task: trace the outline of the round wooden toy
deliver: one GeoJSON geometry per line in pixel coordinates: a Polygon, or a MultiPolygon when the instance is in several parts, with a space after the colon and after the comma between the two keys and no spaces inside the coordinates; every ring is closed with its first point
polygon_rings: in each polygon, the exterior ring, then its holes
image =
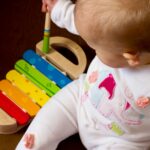
{"type": "Polygon", "coordinates": [[[14,132],[14,130],[15,132],[17,128],[17,124],[16,120],[11,117],[4,111],[0,108],[0,119],[1,117],[0,122],[0,133],[3,134],[9,134],[14,132]]]}
{"type": "Polygon", "coordinates": [[[75,42],[70,39],[63,37],[55,36],[57,37],[51,37],[49,40],[50,45],[49,46],[49,52],[47,53],[45,53],[42,51],[43,41],[40,41],[36,46],[36,52],[41,55],[45,57],[45,58],[57,67],[62,71],[66,73],[71,79],[75,79],[79,77],[80,74],[84,72],[87,64],[87,61],[86,56],[82,48],[75,42]],[[76,64],[71,61],[64,56],[52,47],[51,45],[57,45],[57,46],[66,48],[66,49],[71,51],[75,56],[77,58],[78,64],[76,64]]]}

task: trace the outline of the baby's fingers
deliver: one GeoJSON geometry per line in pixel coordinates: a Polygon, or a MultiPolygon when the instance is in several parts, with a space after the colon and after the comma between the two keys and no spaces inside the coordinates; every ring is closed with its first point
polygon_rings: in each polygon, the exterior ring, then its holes
{"type": "Polygon", "coordinates": [[[47,9],[47,5],[45,4],[43,4],[41,9],[43,13],[44,12],[45,12],[49,11],[47,9]]]}

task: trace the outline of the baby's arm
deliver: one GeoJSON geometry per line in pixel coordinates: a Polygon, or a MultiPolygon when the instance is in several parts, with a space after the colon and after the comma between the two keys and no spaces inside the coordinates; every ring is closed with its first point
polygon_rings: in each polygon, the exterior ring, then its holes
{"type": "Polygon", "coordinates": [[[73,4],[71,0],[57,0],[57,2],[55,6],[53,8],[51,14],[51,18],[53,22],[57,25],[62,28],[65,28],[70,32],[74,34],[77,34],[78,36],[78,33],[75,26],[74,14],[75,4],[73,4]]]}
{"type": "Polygon", "coordinates": [[[42,0],[43,4],[42,5],[42,11],[45,12],[49,11],[51,14],[51,20],[58,26],[62,28],[65,28],[70,32],[74,34],[77,34],[78,36],[78,33],[75,26],[74,19],[74,12],[75,4],[73,4],[71,0],[42,0]]]}

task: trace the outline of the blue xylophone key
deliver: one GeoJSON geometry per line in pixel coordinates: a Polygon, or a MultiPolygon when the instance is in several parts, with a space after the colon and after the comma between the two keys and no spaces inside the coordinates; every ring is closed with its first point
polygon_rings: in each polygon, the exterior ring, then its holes
{"type": "Polygon", "coordinates": [[[33,51],[34,50],[28,49],[30,50],[25,51],[23,55],[23,58],[32,65],[34,65],[37,69],[51,80],[55,82],[60,88],[62,88],[66,85],[71,82],[71,81],[72,80],[65,76],[65,75],[55,68],[55,67],[45,60],[40,56],[33,51]]]}

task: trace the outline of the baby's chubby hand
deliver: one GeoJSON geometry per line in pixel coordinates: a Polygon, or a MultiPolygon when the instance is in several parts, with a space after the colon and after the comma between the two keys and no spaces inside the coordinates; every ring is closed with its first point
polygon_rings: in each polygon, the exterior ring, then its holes
{"type": "Polygon", "coordinates": [[[58,0],[42,0],[42,12],[51,12],[53,8],[57,1],[58,0]]]}

